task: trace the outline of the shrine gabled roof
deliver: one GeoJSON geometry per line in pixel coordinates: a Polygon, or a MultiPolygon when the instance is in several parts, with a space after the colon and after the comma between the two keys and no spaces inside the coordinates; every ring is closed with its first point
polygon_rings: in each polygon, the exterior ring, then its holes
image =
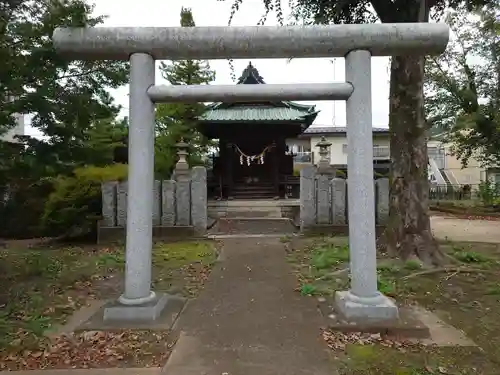
{"type": "MultiPolygon", "coordinates": [[[[287,101],[271,103],[214,103],[207,107],[206,112],[198,118],[202,122],[302,122],[308,125],[312,124],[319,112],[316,110],[314,105],[304,105],[287,101]]],[[[250,63],[249,63],[238,80],[237,84],[266,84],[257,69],[250,63]]]]}
{"type": "Polygon", "coordinates": [[[245,68],[238,80],[237,84],[265,84],[263,77],[259,74],[258,70],[253,66],[251,62],[249,62],[248,66],[245,68]]]}
{"type": "MultiPolygon", "coordinates": [[[[301,134],[301,137],[328,135],[326,136],[335,135],[345,136],[348,129],[344,126],[314,126],[310,127],[301,134]]],[[[390,130],[386,127],[372,127],[373,134],[388,134],[390,130]]]]}
{"type": "Polygon", "coordinates": [[[296,103],[282,103],[286,105],[279,106],[267,105],[237,105],[225,108],[216,108],[218,107],[209,108],[200,118],[201,122],[254,122],[275,121],[312,122],[318,113],[313,106],[305,108],[297,107],[296,103]]]}

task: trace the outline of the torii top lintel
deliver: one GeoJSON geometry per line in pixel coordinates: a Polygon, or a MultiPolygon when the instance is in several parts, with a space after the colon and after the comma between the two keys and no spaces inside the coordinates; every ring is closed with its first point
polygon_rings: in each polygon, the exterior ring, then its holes
{"type": "Polygon", "coordinates": [[[103,27],[81,28],[59,28],[54,31],[53,40],[55,49],[68,58],[90,60],[128,60],[132,53],[147,53],[158,59],[178,60],[189,59],[265,58],[298,58],[343,57],[353,50],[369,50],[372,56],[388,56],[408,54],[419,55],[434,55],[442,53],[446,48],[449,38],[449,27],[443,23],[383,23],[379,24],[358,24],[294,26],[196,27],[103,27]]]}

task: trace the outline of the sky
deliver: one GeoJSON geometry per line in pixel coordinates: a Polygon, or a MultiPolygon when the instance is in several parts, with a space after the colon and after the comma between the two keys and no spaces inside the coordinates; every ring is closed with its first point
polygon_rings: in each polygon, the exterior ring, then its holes
{"type": "MultiPolygon", "coordinates": [[[[214,0],[147,0],[135,1],[113,0],[96,0],[95,15],[104,15],[108,16],[103,25],[110,27],[120,26],[124,27],[179,26],[181,7],[191,8],[196,26],[226,26],[230,15],[230,7],[233,0],[218,1],[214,0]]],[[[335,59],[295,59],[289,62],[285,59],[247,59],[234,61],[235,73],[238,78],[250,60],[267,83],[304,83],[345,82],[344,58],[335,59]]],[[[372,115],[374,127],[388,127],[389,67],[389,57],[374,57],[372,61],[372,115]]],[[[321,102],[303,102],[316,105],[320,112],[313,126],[345,126],[345,102],[323,101],[321,102]]],[[[244,0],[232,24],[239,26],[255,26],[265,11],[261,0],[244,0]]],[[[211,68],[216,71],[216,80],[211,84],[232,84],[229,63],[225,60],[210,61],[211,68]]],[[[120,116],[126,116],[128,111],[128,85],[119,89],[110,91],[118,104],[123,106],[120,116]]],[[[265,25],[277,25],[274,15],[270,15],[265,25]]],[[[36,130],[27,125],[26,134],[39,135],[36,130]]],[[[288,1],[283,1],[285,17],[289,16],[288,1]]],[[[165,84],[158,71],[156,78],[156,84],[165,84]]]]}

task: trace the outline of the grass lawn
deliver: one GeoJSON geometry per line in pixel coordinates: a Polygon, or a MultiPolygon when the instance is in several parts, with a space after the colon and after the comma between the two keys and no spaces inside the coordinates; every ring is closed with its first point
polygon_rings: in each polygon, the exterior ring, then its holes
{"type": "MultiPolygon", "coordinates": [[[[500,251],[496,244],[445,243],[440,246],[457,262],[447,270],[442,269],[437,272],[424,272],[418,262],[410,261],[405,264],[380,256],[378,274],[379,289],[384,293],[397,299],[399,303],[408,304],[417,303],[434,312],[444,321],[463,331],[479,347],[440,347],[385,340],[378,335],[360,334],[344,334],[328,331],[324,332],[324,337],[339,363],[342,375],[359,375],[364,374],[389,375],[471,374],[496,375],[500,372],[500,251]]],[[[344,271],[349,261],[347,239],[343,238],[308,239],[288,245],[288,258],[293,264],[298,277],[298,291],[304,295],[331,297],[336,290],[345,290],[348,286],[348,274],[344,271]]]]}
{"type": "MultiPolygon", "coordinates": [[[[77,309],[96,299],[117,298],[123,289],[124,247],[61,247],[57,248],[13,248],[0,250],[0,360],[0,369],[73,368],[129,366],[136,367],[162,365],[169,353],[168,332],[156,331],[83,332],[69,336],[47,338],[45,334],[53,325],[62,324],[77,309]]],[[[153,288],[157,291],[165,291],[189,297],[195,296],[208,275],[217,255],[215,243],[207,241],[191,242],[159,243],[155,245],[153,255],[153,288]]]]}

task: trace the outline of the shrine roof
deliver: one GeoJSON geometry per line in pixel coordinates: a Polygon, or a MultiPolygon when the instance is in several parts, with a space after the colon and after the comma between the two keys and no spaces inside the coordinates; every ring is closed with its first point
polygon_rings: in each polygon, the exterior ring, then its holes
{"type": "MultiPolygon", "coordinates": [[[[305,105],[283,100],[282,102],[226,103],[214,103],[208,106],[206,112],[198,118],[202,122],[300,122],[309,125],[314,121],[319,111],[316,110],[314,105],[305,105]]],[[[250,63],[249,63],[238,80],[237,84],[266,84],[257,69],[250,63]]]]}
{"type": "MultiPolygon", "coordinates": [[[[310,127],[301,134],[301,137],[328,135],[326,136],[335,135],[345,136],[348,129],[344,126],[314,126],[310,127]]],[[[389,129],[386,127],[372,127],[373,134],[389,134],[389,129]]]]}
{"type": "Polygon", "coordinates": [[[242,122],[285,121],[291,121],[312,122],[317,115],[318,111],[306,109],[297,108],[291,105],[287,106],[257,105],[248,105],[244,106],[238,105],[226,108],[209,108],[200,118],[201,121],[208,122],[217,122],[221,121],[226,122],[242,122]]]}

